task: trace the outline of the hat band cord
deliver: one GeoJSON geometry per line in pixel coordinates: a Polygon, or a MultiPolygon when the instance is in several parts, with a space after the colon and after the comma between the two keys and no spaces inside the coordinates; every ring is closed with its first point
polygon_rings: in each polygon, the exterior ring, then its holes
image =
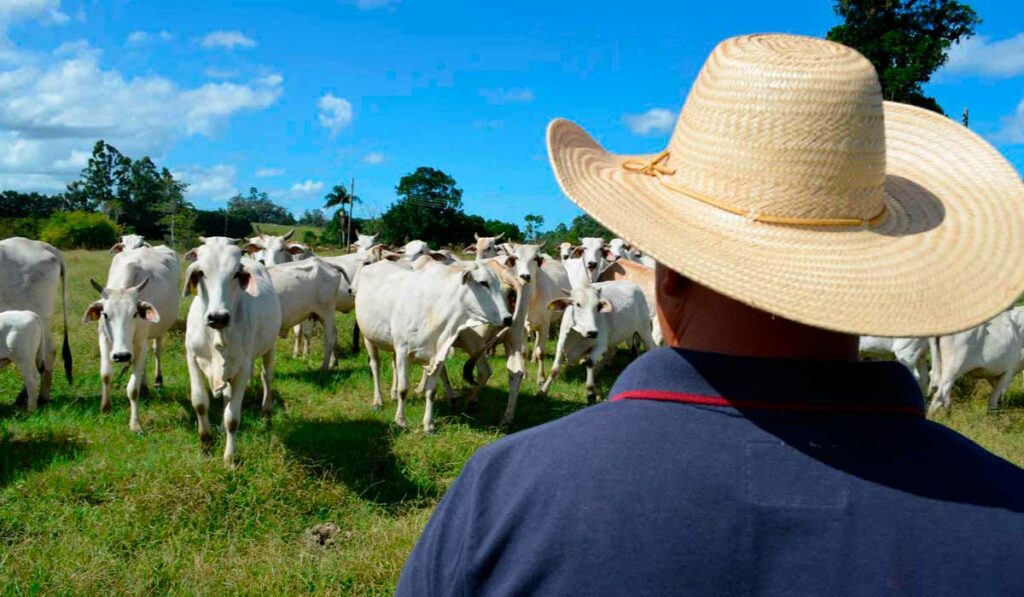
{"type": "Polygon", "coordinates": [[[676,174],[676,169],[667,167],[664,163],[670,155],[666,149],[646,162],[634,159],[625,160],[620,167],[629,172],[654,177],[668,189],[730,213],[761,223],[795,226],[822,227],[874,227],[881,223],[888,213],[884,202],[880,212],[871,218],[866,219],[844,218],[797,218],[762,214],[749,210],[735,207],[718,200],[702,195],[669,182],[664,177],[676,174]]]}

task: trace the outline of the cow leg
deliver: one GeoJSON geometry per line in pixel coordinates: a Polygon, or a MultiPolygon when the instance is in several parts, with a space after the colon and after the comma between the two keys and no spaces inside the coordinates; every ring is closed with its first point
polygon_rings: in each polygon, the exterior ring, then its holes
{"type": "Polygon", "coordinates": [[[398,404],[395,417],[395,424],[402,428],[407,428],[408,425],[404,409],[409,387],[409,359],[405,347],[395,346],[395,369],[394,374],[396,391],[398,400],[398,404]]]}
{"type": "MultiPolygon", "coordinates": [[[[447,399],[449,403],[454,403],[455,397],[446,368],[442,366],[438,374],[439,379],[445,390],[447,399]]],[[[425,375],[422,381],[425,392],[426,377],[425,375]]]]}
{"type": "Polygon", "coordinates": [[[15,364],[23,379],[26,396],[26,408],[28,412],[32,412],[36,409],[38,400],[41,382],[41,375],[36,362],[34,350],[22,350],[21,352],[27,353],[18,357],[15,364]]]}
{"type": "Polygon", "coordinates": [[[599,371],[606,348],[605,342],[600,341],[591,349],[585,362],[586,370],[586,380],[587,400],[589,404],[594,404],[597,400],[596,380],[595,380],[597,371],[599,371]]]}
{"type": "Polygon", "coordinates": [[[126,389],[126,393],[130,403],[130,430],[135,433],[142,434],[142,429],[139,420],[138,406],[141,390],[145,383],[147,347],[147,342],[144,340],[133,345],[134,357],[132,364],[131,363],[132,371],[126,389]]]}
{"type": "Polygon", "coordinates": [[[112,382],[113,366],[111,358],[111,347],[109,342],[105,336],[101,333],[99,337],[101,392],[101,413],[110,413],[112,409],[111,395],[112,389],[112,382]]]}
{"type": "Polygon", "coordinates": [[[537,333],[537,339],[534,353],[537,363],[537,385],[541,384],[544,380],[544,363],[550,325],[542,325],[537,333]]]}
{"type": "Polygon", "coordinates": [[[162,356],[164,337],[162,336],[153,340],[153,348],[155,364],[154,375],[154,388],[163,388],[162,361],[162,356]]]}
{"type": "MultiPolygon", "coordinates": [[[[572,351],[572,347],[568,345],[569,328],[565,325],[560,327],[558,340],[551,370],[548,377],[541,386],[538,394],[543,396],[547,394],[555,378],[559,372],[567,350],[572,351]]],[[[568,359],[567,363],[575,362],[575,359],[568,359]]]]}
{"type": "Polygon", "coordinates": [[[269,418],[272,414],[273,410],[272,383],[274,368],[275,351],[272,349],[262,356],[262,361],[261,380],[263,395],[261,410],[264,417],[269,418]]]}
{"type": "Polygon", "coordinates": [[[1011,369],[1002,375],[990,396],[988,409],[989,413],[993,413],[999,410],[1000,403],[1002,396],[1008,388],[1015,374],[1015,372],[1011,369]]]}
{"type": "Polygon", "coordinates": [[[330,369],[334,364],[332,359],[337,339],[337,331],[335,321],[333,315],[334,309],[325,311],[326,315],[319,315],[324,329],[325,342],[324,347],[324,353],[321,370],[326,371],[330,369]]]}
{"type": "Polygon", "coordinates": [[[303,326],[305,322],[294,325],[292,330],[295,337],[294,341],[293,354],[293,358],[299,358],[301,353],[301,347],[303,336],[303,326]]]}
{"type": "Polygon", "coordinates": [[[230,394],[230,399],[225,406],[223,421],[226,434],[226,440],[223,461],[227,465],[232,467],[236,450],[236,439],[237,431],[240,425],[242,404],[245,390],[251,375],[251,365],[243,368],[232,382],[228,384],[226,395],[230,394]]]}
{"type": "Polygon", "coordinates": [[[476,384],[471,387],[467,399],[467,405],[474,406],[478,403],[479,395],[482,389],[486,384],[493,372],[493,370],[486,354],[482,354],[476,361],[477,377],[476,384]]]}
{"type": "Polygon", "coordinates": [[[49,402],[51,398],[52,379],[56,360],[56,348],[53,342],[50,330],[48,324],[44,323],[44,332],[43,336],[44,348],[44,357],[45,365],[42,373],[39,397],[38,402],[45,403],[49,402]]]}
{"type": "Polygon", "coordinates": [[[369,364],[372,376],[373,384],[373,394],[372,409],[375,411],[383,410],[383,405],[380,378],[379,349],[367,338],[363,338],[369,359],[369,364]]]}
{"type": "Polygon", "coordinates": [[[392,356],[392,374],[390,394],[390,398],[392,402],[397,402],[398,398],[398,389],[397,382],[398,384],[397,371],[397,359],[395,353],[392,356]]]}
{"type": "Polygon", "coordinates": [[[203,444],[209,444],[214,440],[210,428],[208,413],[210,403],[204,376],[193,355],[186,351],[186,363],[188,368],[190,384],[190,396],[192,405],[197,415],[198,430],[200,439],[203,444]]]}
{"type": "Polygon", "coordinates": [[[930,403],[928,409],[928,416],[932,415],[944,407],[947,408],[950,406],[950,397],[953,385],[955,380],[950,380],[942,379],[937,386],[937,390],[930,403]]]}
{"type": "Polygon", "coordinates": [[[425,409],[423,419],[423,431],[427,434],[432,434],[436,431],[433,421],[433,398],[439,373],[439,369],[444,371],[444,363],[442,362],[437,365],[432,373],[426,378],[425,397],[425,409]]]}
{"type": "Polygon", "coordinates": [[[506,409],[501,421],[501,426],[506,427],[510,427],[513,422],[520,385],[525,375],[525,360],[523,352],[506,345],[506,351],[509,355],[506,361],[506,367],[508,371],[508,380],[509,394],[506,409]]]}

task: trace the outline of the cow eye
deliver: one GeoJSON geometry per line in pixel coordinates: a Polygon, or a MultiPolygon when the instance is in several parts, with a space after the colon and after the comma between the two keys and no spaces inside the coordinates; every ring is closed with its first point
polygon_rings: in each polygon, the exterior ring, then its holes
{"type": "Polygon", "coordinates": [[[483,281],[479,283],[485,288],[490,288],[490,285],[488,281],[483,281]]]}

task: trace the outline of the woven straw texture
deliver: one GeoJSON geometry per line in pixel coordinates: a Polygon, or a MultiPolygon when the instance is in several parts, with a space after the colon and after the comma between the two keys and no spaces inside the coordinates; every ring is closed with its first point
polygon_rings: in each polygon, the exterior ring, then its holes
{"type": "Polygon", "coordinates": [[[679,117],[662,170],[645,174],[623,169],[623,162],[646,162],[656,155],[629,156],[607,153],[583,129],[565,120],[552,121],[547,136],[550,158],[563,192],[598,221],[663,264],[703,284],[760,309],[810,325],[849,333],[891,336],[931,336],[955,332],[979,324],[1013,303],[1024,291],[1024,185],[1015,169],[983,139],[948,118],[911,106],[882,101],[874,69],[860,54],[842,45],[811,38],[782,35],[758,35],[727,39],[713,51],[693,86],[679,117]],[[758,215],[826,221],[830,219],[872,220],[874,225],[846,226],[781,225],[754,221],[758,215]],[[724,204],[748,216],[728,212],[715,204],[724,204]]]}

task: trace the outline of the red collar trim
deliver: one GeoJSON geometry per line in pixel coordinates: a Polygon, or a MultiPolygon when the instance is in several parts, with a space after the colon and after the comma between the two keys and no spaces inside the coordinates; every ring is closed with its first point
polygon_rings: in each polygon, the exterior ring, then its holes
{"type": "Polygon", "coordinates": [[[729,399],[722,397],[680,392],[657,390],[632,390],[619,393],[612,397],[609,401],[638,400],[648,400],[733,408],[740,409],[756,409],[778,411],[796,411],[830,413],[865,414],[893,414],[908,415],[924,418],[924,412],[917,407],[900,405],[870,404],[852,404],[793,402],[766,402],[762,401],[729,399]]]}

